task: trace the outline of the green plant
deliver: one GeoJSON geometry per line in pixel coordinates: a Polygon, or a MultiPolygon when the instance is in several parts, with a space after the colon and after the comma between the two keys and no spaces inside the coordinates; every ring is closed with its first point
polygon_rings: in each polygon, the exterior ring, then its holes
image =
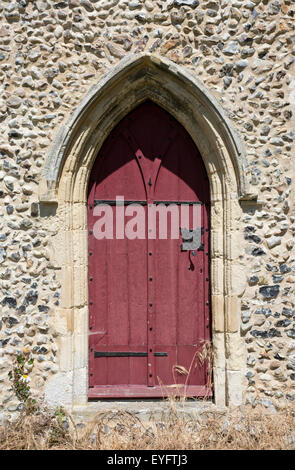
{"type": "MultiPolygon", "coordinates": [[[[66,441],[71,439],[69,433],[69,418],[71,421],[71,418],[62,407],[57,407],[54,412],[54,417],[51,421],[50,430],[49,441],[50,447],[63,441],[67,442],[66,441]]],[[[72,421],[73,425],[75,423],[72,421]]]]}
{"type": "Polygon", "coordinates": [[[29,353],[25,353],[25,354],[17,356],[14,362],[12,370],[8,374],[9,378],[12,383],[12,387],[19,401],[23,404],[26,411],[31,412],[35,411],[36,407],[36,400],[31,397],[31,391],[29,383],[30,379],[27,373],[27,370],[32,368],[34,363],[34,359],[30,357],[29,353]]]}

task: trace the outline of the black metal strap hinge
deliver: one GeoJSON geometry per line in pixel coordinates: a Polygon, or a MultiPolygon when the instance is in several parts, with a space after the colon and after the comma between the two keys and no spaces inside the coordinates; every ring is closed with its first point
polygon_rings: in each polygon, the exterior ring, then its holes
{"type": "MultiPolygon", "coordinates": [[[[101,205],[120,206],[134,204],[143,205],[143,206],[147,205],[147,201],[139,200],[121,200],[117,199],[119,200],[94,200],[94,206],[101,205]]],[[[153,204],[158,205],[160,204],[165,205],[171,205],[169,204],[178,205],[203,205],[203,203],[198,201],[166,201],[162,200],[162,201],[158,200],[160,201],[153,201],[153,204]]]]}
{"type": "MultiPolygon", "coordinates": [[[[94,356],[95,358],[106,357],[147,357],[149,353],[145,352],[106,352],[94,351],[94,356]]],[[[154,356],[159,357],[168,356],[168,352],[156,352],[155,351],[154,356]]]]}
{"type": "Polygon", "coordinates": [[[119,206],[126,206],[132,204],[142,205],[145,206],[147,205],[147,201],[137,200],[94,200],[94,206],[102,205],[119,206]]]}

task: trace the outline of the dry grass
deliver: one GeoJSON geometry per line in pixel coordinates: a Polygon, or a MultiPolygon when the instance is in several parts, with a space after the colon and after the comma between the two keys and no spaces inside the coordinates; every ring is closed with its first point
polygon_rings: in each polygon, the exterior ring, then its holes
{"type": "MultiPolygon", "coordinates": [[[[43,409],[41,402],[39,408],[26,406],[16,421],[4,423],[0,428],[0,450],[45,450],[49,449],[90,450],[251,450],[295,449],[295,405],[280,411],[272,413],[261,405],[253,409],[250,405],[233,410],[219,411],[201,411],[194,416],[189,415],[181,405],[186,401],[185,397],[178,399],[174,396],[168,399],[169,405],[162,417],[151,415],[149,420],[142,421],[134,414],[127,412],[99,413],[85,427],[77,426],[71,416],[60,408],[54,412],[43,409]]],[[[197,347],[188,370],[180,365],[175,365],[172,371],[176,381],[176,374],[186,375],[185,384],[186,386],[192,369],[207,362],[210,372],[213,358],[212,345],[207,341],[197,347]]],[[[209,378],[209,389],[211,385],[211,372],[209,378]]]]}
{"type": "Polygon", "coordinates": [[[195,417],[185,417],[172,406],[168,417],[160,422],[156,420],[141,422],[135,415],[125,412],[98,415],[82,429],[77,429],[70,416],[63,417],[44,411],[30,415],[22,414],[15,423],[7,423],[0,428],[0,450],[33,449],[80,449],[89,450],[96,449],[137,450],[150,449],[154,450],[211,449],[250,449],[255,450],[278,449],[290,449],[294,450],[295,446],[295,411],[290,409],[272,414],[262,407],[254,409],[246,407],[230,412],[207,412],[195,417]]]}

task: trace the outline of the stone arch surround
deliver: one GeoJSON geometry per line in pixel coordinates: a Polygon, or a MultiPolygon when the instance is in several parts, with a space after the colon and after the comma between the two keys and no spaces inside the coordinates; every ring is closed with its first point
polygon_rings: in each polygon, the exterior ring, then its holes
{"type": "Polygon", "coordinates": [[[45,393],[48,402],[73,408],[88,404],[88,349],[87,214],[86,210],[88,182],[92,166],[103,142],[117,123],[138,104],[149,99],[164,108],[180,122],[190,134],[201,154],[209,177],[211,197],[211,289],[212,321],[214,400],[218,406],[243,404],[245,356],[243,341],[240,337],[240,300],[245,284],[239,260],[241,236],[239,222],[242,212],[240,201],[255,198],[250,192],[246,177],[247,165],[245,151],[239,138],[218,102],[198,79],[184,69],[164,58],[145,54],[126,57],[107,74],[90,90],[67,124],[60,128],[46,161],[40,191],[40,204],[57,204],[57,216],[59,220],[59,232],[54,243],[55,264],[59,269],[62,288],[60,307],[55,311],[54,324],[59,340],[59,372],[48,380],[45,393]]]}

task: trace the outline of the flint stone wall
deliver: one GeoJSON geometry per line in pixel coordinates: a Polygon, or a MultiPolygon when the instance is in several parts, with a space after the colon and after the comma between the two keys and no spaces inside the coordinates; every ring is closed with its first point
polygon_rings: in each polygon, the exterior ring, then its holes
{"type": "Polygon", "coordinates": [[[1,0],[0,5],[0,124],[0,212],[0,413],[13,413],[20,409],[7,376],[14,357],[24,351],[31,351],[36,363],[30,375],[32,392],[39,396],[47,389],[62,404],[64,390],[58,388],[53,378],[60,370],[65,358],[60,355],[60,331],[57,327],[55,313],[60,307],[62,280],[55,259],[58,253],[54,253],[62,216],[54,205],[39,204],[40,184],[46,159],[60,127],[68,121],[89,89],[128,54],[155,54],[178,64],[197,77],[217,100],[243,141],[248,161],[247,179],[258,196],[257,202],[242,204],[240,251],[239,257],[241,269],[236,281],[240,302],[240,331],[245,353],[240,359],[245,364],[244,401],[279,407],[295,398],[295,255],[294,242],[295,222],[294,199],[294,121],[295,89],[294,66],[294,1],[177,0],[171,1],[116,0],[106,1],[95,0],[39,1],[20,0],[13,2],[1,0]]]}

